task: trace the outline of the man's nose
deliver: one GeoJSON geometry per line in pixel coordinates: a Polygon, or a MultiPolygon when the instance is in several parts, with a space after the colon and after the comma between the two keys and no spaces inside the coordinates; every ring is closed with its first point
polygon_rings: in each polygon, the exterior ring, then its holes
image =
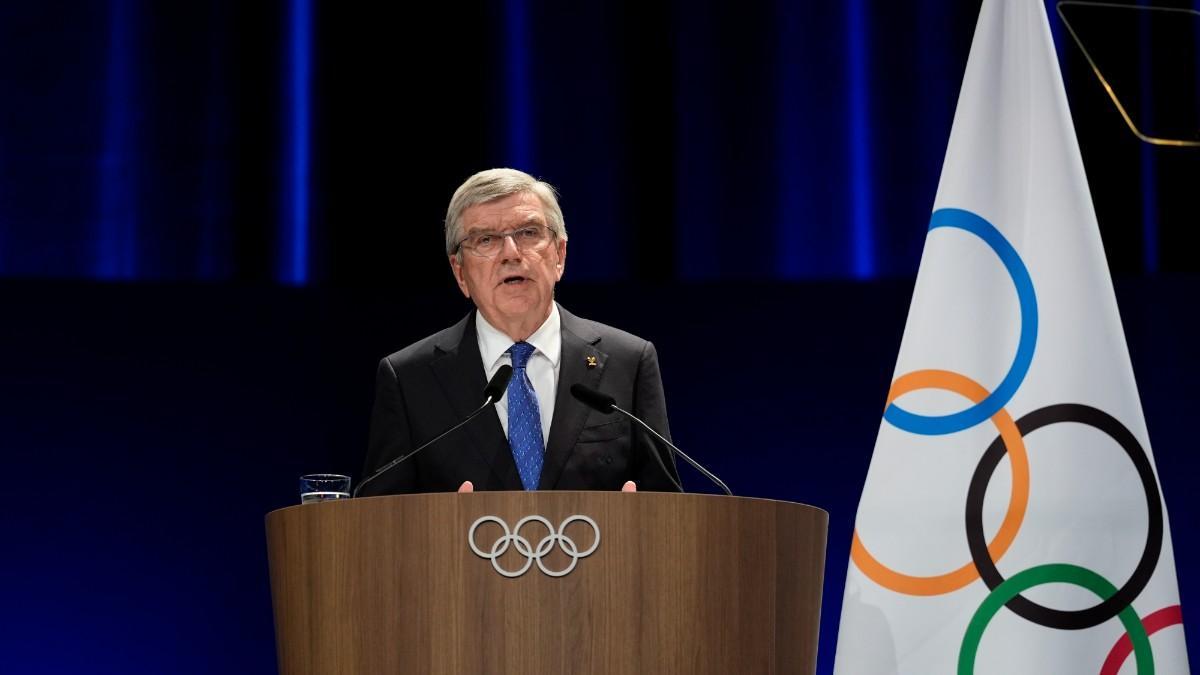
{"type": "Polygon", "coordinates": [[[521,256],[513,234],[502,235],[501,250],[499,257],[501,263],[516,260],[520,260],[521,256]]]}

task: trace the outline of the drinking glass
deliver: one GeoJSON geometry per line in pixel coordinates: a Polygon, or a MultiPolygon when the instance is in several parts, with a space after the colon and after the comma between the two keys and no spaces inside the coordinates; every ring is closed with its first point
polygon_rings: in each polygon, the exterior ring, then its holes
{"type": "Polygon", "coordinates": [[[300,492],[301,502],[305,504],[349,498],[350,494],[351,477],[337,474],[309,474],[300,477],[300,492]]]}

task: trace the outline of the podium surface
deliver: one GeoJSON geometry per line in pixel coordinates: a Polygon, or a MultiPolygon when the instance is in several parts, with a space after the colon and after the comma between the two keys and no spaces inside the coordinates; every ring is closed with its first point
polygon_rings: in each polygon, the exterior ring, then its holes
{"type": "Polygon", "coordinates": [[[604,673],[813,673],[815,668],[828,514],[811,506],[770,500],[687,494],[548,491],[413,495],[363,498],[287,507],[267,515],[267,534],[279,667],[284,675],[316,673],[604,673]]]}

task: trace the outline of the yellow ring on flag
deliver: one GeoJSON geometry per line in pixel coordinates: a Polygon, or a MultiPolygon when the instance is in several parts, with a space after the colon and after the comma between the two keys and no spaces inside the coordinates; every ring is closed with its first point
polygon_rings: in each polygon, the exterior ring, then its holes
{"type": "MultiPolygon", "coordinates": [[[[1027,455],[1022,435],[1005,408],[1001,408],[990,418],[1003,440],[1012,470],[1012,482],[1008,509],[998,531],[988,546],[992,559],[999,560],[1013,542],[1021,526],[1028,504],[1030,475],[1027,455]]],[[[900,593],[919,596],[930,596],[948,593],[964,587],[979,578],[979,573],[972,561],[948,573],[931,576],[914,576],[895,571],[877,560],[865,547],[856,530],[852,539],[851,560],[869,578],[884,587],[900,593]]],[[[989,393],[982,385],[963,375],[950,371],[931,369],[911,372],[896,379],[889,392],[885,406],[903,394],[922,389],[941,389],[957,393],[976,403],[985,399],[989,393]]]]}

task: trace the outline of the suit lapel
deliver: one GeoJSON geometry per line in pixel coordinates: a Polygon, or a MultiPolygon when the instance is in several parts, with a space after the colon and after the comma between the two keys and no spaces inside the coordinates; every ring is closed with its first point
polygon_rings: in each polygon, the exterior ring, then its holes
{"type": "MultiPolygon", "coordinates": [[[[463,419],[482,403],[484,389],[487,383],[478,344],[474,321],[475,313],[471,313],[447,333],[443,342],[435,347],[442,355],[431,363],[431,367],[457,419],[463,419]]],[[[472,445],[498,480],[504,490],[521,490],[522,486],[508,442],[494,410],[484,412],[462,430],[468,434],[472,445]]]]}
{"type": "Polygon", "coordinates": [[[579,383],[592,388],[598,387],[608,355],[595,347],[601,337],[588,329],[586,323],[563,309],[560,304],[562,349],[560,357],[561,363],[555,399],[555,405],[542,472],[539,482],[539,489],[553,489],[558,482],[588,416],[590,409],[575,399],[570,393],[571,384],[579,383]],[[588,367],[588,357],[595,357],[596,367],[588,367]]]}

